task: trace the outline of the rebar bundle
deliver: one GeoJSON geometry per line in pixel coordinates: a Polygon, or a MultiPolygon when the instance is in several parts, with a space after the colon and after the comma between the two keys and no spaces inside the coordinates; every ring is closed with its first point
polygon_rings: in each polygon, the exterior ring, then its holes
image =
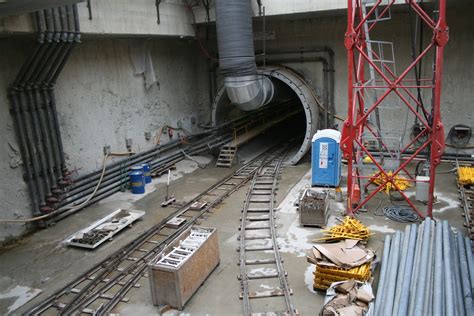
{"type": "Polygon", "coordinates": [[[447,221],[437,222],[428,218],[420,225],[413,224],[406,227],[404,233],[398,231],[392,236],[386,236],[384,246],[381,270],[376,298],[374,315],[473,315],[474,262],[471,250],[471,240],[449,226],[447,221]]]}

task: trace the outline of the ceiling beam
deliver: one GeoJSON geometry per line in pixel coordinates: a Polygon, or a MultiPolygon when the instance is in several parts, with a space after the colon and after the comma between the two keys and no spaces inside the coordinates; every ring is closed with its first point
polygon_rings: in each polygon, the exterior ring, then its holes
{"type": "Polygon", "coordinates": [[[0,17],[12,15],[18,15],[36,11],[43,9],[81,2],[83,2],[86,0],[0,0],[0,17]]]}

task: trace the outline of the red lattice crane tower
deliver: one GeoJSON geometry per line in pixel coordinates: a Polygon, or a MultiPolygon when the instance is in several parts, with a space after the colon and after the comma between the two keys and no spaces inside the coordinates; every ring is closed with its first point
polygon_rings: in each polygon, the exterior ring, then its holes
{"type": "MultiPolygon", "coordinates": [[[[389,183],[422,218],[426,216],[432,217],[436,168],[444,151],[444,130],[440,115],[441,80],[443,69],[443,53],[449,37],[449,30],[445,20],[446,10],[446,0],[439,0],[434,4],[424,5],[422,1],[406,0],[410,14],[419,24],[415,26],[418,32],[411,31],[406,38],[412,38],[412,53],[406,55],[410,61],[401,73],[396,71],[393,44],[389,42],[373,40],[371,36],[381,23],[387,23],[391,16],[390,9],[396,0],[348,0],[348,24],[345,36],[348,64],[348,118],[344,123],[341,141],[341,149],[348,162],[348,196],[347,213],[352,216],[389,183]],[[406,123],[411,116],[415,122],[410,139],[404,141],[406,126],[401,132],[402,136],[392,135],[386,132],[387,120],[396,117],[396,113],[390,115],[391,110],[400,113],[406,111],[406,123]],[[413,185],[420,185],[422,181],[428,189],[428,194],[426,210],[422,211],[419,203],[413,202],[407,193],[400,188],[396,180],[398,176],[402,176],[413,185]],[[416,176],[413,166],[414,161],[422,161],[426,176],[420,181],[416,176]],[[383,181],[371,191],[367,190],[377,177],[383,181]],[[415,41],[419,47],[419,51],[414,53],[413,33],[419,33],[415,41]],[[420,37],[428,32],[430,38],[424,40],[420,37]],[[367,159],[373,171],[366,171],[367,159]]],[[[394,33],[402,32],[403,28],[399,29],[393,28],[394,33]]]]}

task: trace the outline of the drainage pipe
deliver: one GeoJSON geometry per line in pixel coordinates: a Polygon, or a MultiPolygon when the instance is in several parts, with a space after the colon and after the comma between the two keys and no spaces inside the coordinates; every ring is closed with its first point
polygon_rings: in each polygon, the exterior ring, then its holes
{"type": "Polygon", "coordinates": [[[453,272],[452,259],[453,253],[451,250],[450,233],[450,229],[447,221],[442,221],[443,235],[443,249],[444,265],[445,287],[446,291],[444,294],[446,310],[445,309],[446,315],[455,315],[454,296],[453,290],[454,286],[453,279],[453,272]]]}
{"type": "MultiPolygon", "coordinates": [[[[399,256],[400,256],[400,242],[403,234],[399,231],[397,231],[394,240],[393,245],[391,245],[391,248],[389,260],[389,266],[387,274],[386,293],[384,293],[384,297],[392,298],[394,296],[397,277],[399,256]]],[[[387,299],[381,307],[381,311],[383,311],[382,315],[392,315],[393,305],[394,302],[393,299],[387,299]]]]}
{"type": "Polygon", "coordinates": [[[51,188],[56,188],[53,166],[48,156],[49,150],[46,138],[47,134],[42,123],[40,108],[36,98],[37,93],[37,89],[44,77],[44,75],[51,63],[53,63],[62,31],[62,27],[59,14],[59,9],[55,8],[50,10],[48,14],[52,14],[52,18],[48,19],[49,23],[53,22],[53,25],[49,24],[48,28],[52,42],[49,46],[42,60],[34,71],[26,86],[26,91],[31,122],[32,122],[33,138],[39,157],[42,175],[46,191],[47,203],[53,203],[57,200],[52,197],[51,188]]]}
{"type": "MultiPolygon", "coordinates": [[[[156,153],[146,156],[140,156],[132,163],[120,165],[118,169],[104,177],[104,181],[100,185],[104,187],[110,184],[116,183],[120,186],[123,182],[124,174],[124,168],[128,170],[130,165],[145,162],[150,163],[152,171],[163,165],[167,164],[173,161],[176,162],[185,158],[182,153],[182,149],[176,149],[175,152],[163,157],[157,157],[156,153]]],[[[222,145],[232,140],[231,136],[223,137],[225,138],[211,136],[203,140],[202,143],[193,144],[191,148],[187,150],[186,155],[190,155],[222,145]]],[[[60,206],[63,206],[73,202],[91,193],[97,184],[96,180],[95,182],[91,182],[86,186],[80,187],[75,190],[68,193],[65,199],[61,201],[60,206]]],[[[129,177],[126,173],[124,177],[129,177]]]]}
{"type": "Polygon", "coordinates": [[[40,192],[34,177],[34,171],[35,171],[31,165],[31,157],[29,153],[28,149],[26,145],[27,142],[25,132],[25,128],[23,120],[21,119],[20,106],[18,102],[19,97],[17,88],[12,86],[8,94],[10,101],[11,105],[11,109],[10,111],[13,117],[17,137],[24,168],[25,172],[24,179],[26,182],[28,187],[33,208],[33,215],[40,215],[39,209],[40,203],[40,192]]]}
{"type": "Polygon", "coordinates": [[[433,316],[439,316],[444,315],[443,301],[444,297],[443,289],[445,285],[443,283],[443,243],[443,231],[442,226],[439,222],[436,226],[435,236],[436,234],[435,243],[435,249],[434,280],[433,289],[434,293],[433,302],[434,305],[432,309],[433,316]]]}
{"type": "Polygon", "coordinates": [[[471,293],[474,293],[474,263],[473,254],[471,250],[472,249],[471,242],[470,238],[466,236],[464,239],[466,252],[467,262],[468,266],[468,270],[471,287],[471,293]]]}
{"type": "MultiPolygon", "coordinates": [[[[54,46],[51,53],[44,62],[42,68],[34,82],[33,81],[32,90],[35,110],[41,132],[42,143],[44,150],[47,164],[48,174],[51,182],[50,185],[51,190],[54,195],[60,194],[57,188],[58,178],[56,171],[58,166],[54,157],[54,145],[51,141],[49,130],[49,121],[46,106],[42,101],[40,89],[41,86],[47,76],[49,70],[54,63],[59,50],[61,49],[62,43],[59,43],[62,38],[62,35],[67,27],[64,23],[64,12],[60,9],[55,8],[53,11],[55,31],[53,37],[54,46]]],[[[48,201],[51,203],[55,203],[58,199],[50,197],[48,201]]]]}
{"type": "Polygon", "coordinates": [[[384,246],[383,250],[381,270],[379,278],[377,293],[377,300],[375,301],[374,312],[375,315],[378,315],[378,311],[380,310],[381,301],[383,300],[386,280],[388,278],[387,275],[388,266],[391,244],[391,237],[390,235],[386,235],[384,241],[384,246]]]}
{"type": "MultiPolygon", "coordinates": [[[[172,150],[170,149],[181,147],[182,145],[181,141],[177,139],[170,141],[164,145],[160,145],[150,149],[115,162],[108,165],[106,169],[106,173],[119,171],[125,163],[128,166],[132,165],[161,154],[165,151],[172,150]]],[[[251,116],[247,115],[223,124],[189,136],[188,141],[195,143],[201,141],[205,142],[204,138],[208,137],[214,133],[224,133],[245,125],[253,118],[258,118],[265,115],[270,112],[267,108],[259,111],[251,116]]],[[[73,184],[68,187],[73,190],[84,185],[99,179],[101,171],[93,171],[95,172],[88,173],[73,179],[73,184]]]]}
{"type": "Polygon", "coordinates": [[[79,43],[81,38],[79,21],[77,9],[77,4],[65,6],[68,13],[68,22],[70,31],[68,34],[68,44],[64,50],[64,53],[58,62],[50,82],[46,86],[46,90],[50,101],[50,105],[53,118],[54,129],[61,163],[61,169],[63,177],[63,185],[67,184],[69,174],[64,155],[64,146],[63,146],[59,123],[55,97],[54,92],[54,87],[58,77],[65,65],[74,47],[79,43]]]}
{"type": "MultiPolygon", "coordinates": [[[[401,250],[401,254],[400,259],[401,257],[398,273],[398,279],[402,278],[405,274],[405,273],[408,263],[409,258],[408,253],[410,251],[409,246],[410,240],[412,236],[411,235],[411,226],[407,225],[405,228],[403,242],[401,250]]],[[[393,312],[398,311],[401,294],[401,286],[397,286],[395,290],[395,295],[393,307],[393,312]]]]}
{"type": "MultiPolygon", "coordinates": [[[[177,162],[182,160],[186,158],[186,156],[194,155],[213,148],[219,147],[224,144],[229,142],[232,138],[231,135],[225,138],[212,138],[213,139],[218,141],[211,145],[208,143],[199,145],[198,147],[193,147],[185,151],[180,151],[168,157],[165,157],[155,162],[151,162],[152,170],[159,166],[173,161],[177,162]]],[[[77,208],[72,207],[71,209],[67,209],[63,212],[51,219],[51,221],[57,221],[86,207],[96,202],[117,192],[121,190],[122,182],[120,181],[116,181],[111,184],[105,187],[101,186],[94,197],[87,203],[77,208]]],[[[79,198],[73,199],[78,200],[79,198]]],[[[84,198],[83,196],[80,198],[84,198]]]]}
{"type": "Polygon", "coordinates": [[[48,106],[48,119],[51,138],[54,143],[54,152],[56,163],[56,173],[58,176],[59,187],[63,187],[66,183],[64,177],[65,176],[64,171],[65,162],[60,132],[59,132],[57,123],[57,113],[55,103],[53,107],[54,91],[54,83],[52,83],[59,74],[59,67],[64,61],[64,57],[70,49],[72,44],[72,40],[76,33],[75,20],[74,14],[71,6],[60,7],[61,21],[64,30],[61,33],[61,41],[54,59],[49,68],[46,76],[42,83],[42,92],[43,98],[48,106]]]}
{"type": "Polygon", "coordinates": [[[232,104],[237,105],[242,111],[250,111],[258,109],[267,104],[272,100],[274,92],[274,88],[270,78],[262,74],[257,73],[255,58],[253,38],[251,0],[245,0],[237,1],[229,0],[217,0],[215,4],[217,39],[219,55],[219,62],[221,74],[224,76],[224,83],[227,94],[232,104]]]}
{"type": "Polygon", "coordinates": [[[425,282],[426,286],[425,291],[418,295],[424,295],[424,303],[422,307],[422,314],[427,315],[432,315],[432,312],[429,311],[432,307],[433,287],[432,289],[433,283],[432,279],[433,275],[434,256],[435,238],[435,222],[431,220],[430,223],[430,230],[428,255],[427,260],[426,269],[426,280],[425,282]]]}
{"type": "Polygon", "coordinates": [[[453,251],[453,255],[452,257],[454,270],[453,271],[455,283],[454,289],[454,293],[456,300],[456,307],[457,311],[456,315],[463,316],[465,315],[464,305],[463,300],[464,302],[463,291],[461,281],[462,277],[460,269],[460,251],[458,247],[455,234],[452,230],[450,233],[450,240],[453,251]]]}
{"type": "Polygon", "coordinates": [[[395,303],[394,308],[398,305],[398,309],[394,309],[394,314],[399,315],[407,315],[409,296],[410,298],[410,281],[412,277],[415,255],[415,250],[418,236],[417,235],[418,228],[416,224],[412,224],[410,231],[410,237],[404,272],[403,275],[400,276],[402,281],[399,291],[400,291],[400,296],[399,301],[395,303]]]}
{"type": "Polygon", "coordinates": [[[469,274],[466,251],[471,251],[471,249],[465,249],[464,239],[461,234],[457,233],[456,236],[457,243],[458,245],[460,266],[462,289],[462,294],[464,305],[464,309],[467,315],[474,315],[473,306],[472,293],[470,281],[469,274]]]}
{"type": "Polygon", "coordinates": [[[27,184],[33,209],[34,216],[40,214],[39,209],[40,202],[39,199],[39,189],[36,182],[36,174],[32,164],[32,160],[29,147],[27,144],[26,127],[23,117],[22,106],[20,105],[21,99],[19,86],[24,80],[33,65],[37,64],[38,58],[44,49],[45,29],[45,18],[43,12],[36,12],[34,16],[38,31],[37,44],[33,52],[22,66],[14,81],[8,91],[8,96],[11,106],[10,111],[14,121],[15,130],[19,146],[25,172],[24,179],[27,184]]]}

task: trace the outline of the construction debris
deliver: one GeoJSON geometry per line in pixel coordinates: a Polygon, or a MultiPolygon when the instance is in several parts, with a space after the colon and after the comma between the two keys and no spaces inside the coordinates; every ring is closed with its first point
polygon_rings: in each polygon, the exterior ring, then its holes
{"type": "Polygon", "coordinates": [[[329,200],[329,192],[317,192],[313,189],[307,188],[303,193],[299,203],[299,210],[300,224],[303,226],[308,226],[325,227],[327,223],[328,218],[329,200]]]}
{"type": "Polygon", "coordinates": [[[146,212],[135,210],[118,209],[112,213],[67,238],[65,242],[67,245],[91,249],[93,249],[97,247],[108,240],[111,240],[113,236],[126,227],[130,225],[135,221],[144,216],[146,212]]]}
{"type": "Polygon", "coordinates": [[[373,303],[374,297],[371,285],[366,282],[360,282],[353,280],[347,280],[349,281],[334,282],[329,288],[326,293],[325,302],[320,314],[322,316],[331,316],[348,315],[361,316],[370,311],[373,307],[373,303]]]}
{"type": "Polygon", "coordinates": [[[375,252],[364,245],[367,241],[371,234],[368,228],[359,221],[350,217],[345,217],[341,224],[334,226],[327,230],[322,230],[326,236],[317,240],[329,242],[327,243],[319,243],[313,246],[312,254],[307,257],[307,261],[315,265],[313,289],[317,290],[326,290],[335,282],[350,280],[352,279],[364,282],[370,280],[372,275],[372,263],[375,259],[375,252]]]}
{"type": "Polygon", "coordinates": [[[420,225],[414,224],[407,226],[404,233],[397,230],[396,234],[385,238],[382,263],[377,295],[374,310],[374,315],[474,315],[473,305],[474,265],[470,240],[448,225],[448,221],[436,222],[428,218],[420,225]]]}
{"type": "Polygon", "coordinates": [[[367,241],[371,235],[370,230],[365,226],[357,219],[346,216],[341,224],[333,226],[328,230],[323,230],[325,237],[318,239],[318,241],[325,241],[330,242],[342,240],[347,239],[351,239],[367,241]]]}
{"type": "Polygon", "coordinates": [[[375,253],[370,249],[366,248],[362,245],[359,245],[360,241],[348,239],[337,243],[327,244],[318,244],[313,247],[312,255],[306,258],[309,263],[315,264],[314,280],[313,289],[326,290],[334,282],[352,279],[363,281],[368,281],[371,277],[371,264],[375,257],[375,253]]]}

